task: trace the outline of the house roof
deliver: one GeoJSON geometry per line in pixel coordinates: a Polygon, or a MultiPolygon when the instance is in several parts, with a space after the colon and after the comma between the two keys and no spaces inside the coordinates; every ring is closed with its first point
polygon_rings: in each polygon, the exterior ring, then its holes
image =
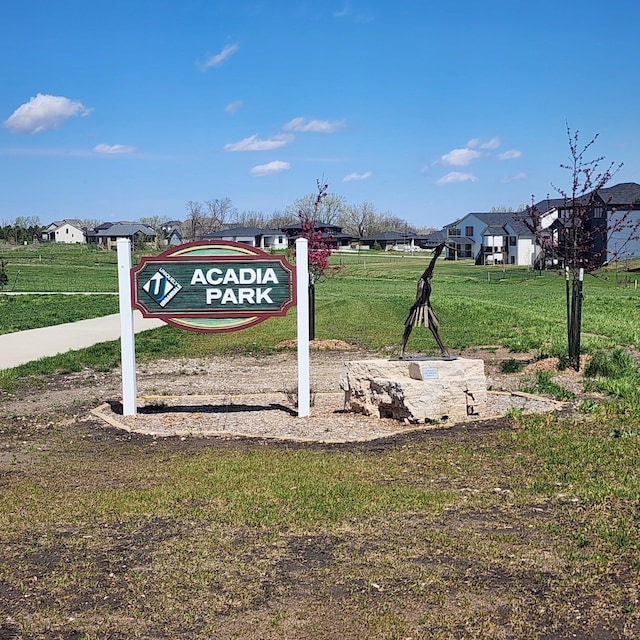
{"type": "Polygon", "coordinates": [[[341,231],[337,232],[328,232],[322,234],[322,239],[326,240],[335,239],[333,240],[346,239],[353,239],[354,237],[350,234],[345,233],[341,231]]]}
{"type": "Polygon", "coordinates": [[[542,214],[546,213],[551,210],[558,208],[565,204],[565,198],[547,198],[538,202],[534,204],[534,206],[538,213],[542,214]]]}
{"type": "Polygon", "coordinates": [[[504,225],[489,225],[484,229],[483,234],[490,235],[503,235],[506,231],[504,225]]]}
{"type": "Polygon", "coordinates": [[[473,238],[462,236],[453,236],[449,237],[448,242],[455,244],[472,244],[476,242],[473,238]]]}
{"type": "Polygon", "coordinates": [[[446,241],[447,239],[447,234],[443,228],[443,230],[439,230],[431,233],[425,236],[420,237],[425,240],[429,243],[432,243],[436,245],[446,241]]]}
{"type": "Polygon", "coordinates": [[[507,234],[507,230],[505,229],[505,225],[509,225],[517,235],[525,235],[531,233],[524,221],[526,214],[523,212],[491,212],[489,213],[472,213],[467,215],[472,215],[492,229],[490,230],[485,230],[484,233],[489,233],[494,235],[507,234]]]}
{"type": "Polygon", "coordinates": [[[236,237],[240,236],[243,237],[272,236],[279,236],[284,235],[282,231],[274,229],[268,229],[256,227],[244,227],[240,226],[209,233],[202,237],[206,238],[215,238],[236,237]]]}
{"type": "Polygon", "coordinates": [[[78,219],[62,219],[64,220],[55,221],[50,224],[47,228],[47,230],[52,230],[60,228],[66,224],[74,227],[81,230],[83,226],[83,222],[78,219]]]}
{"type": "Polygon", "coordinates": [[[406,233],[394,231],[385,231],[380,233],[371,235],[364,238],[363,237],[363,241],[393,241],[406,240],[417,237],[415,233],[408,231],[406,233]]]}
{"type": "Polygon", "coordinates": [[[114,225],[116,223],[110,222],[104,222],[94,228],[94,231],[99,232],[99,231],[107,229],[114,225]]]}
{"type": "Polygon", "coordinates": [[[633,205],[640,206],[640,184],[631,182],[629,183],[623,183],[610,187],[606,187],[599,190],[599,194],[605,203],[612,205],[625,206],[631,206],[633,205]]]}
{"type": "MultiPolygon", "coordinates": [[[[598,194],[606,204],[610,206],[625,207],[640,207],[640,184],[629,182],[599,189],[598,194]]],[[[548,198],[535,204],[535,206],[539,213],[545,213],[551,209],[564,207],[570,202],[570,198],[548,198]]],[[[578,199],[581,203],[587,204],[592,192],[584,195],[578,199]]]]}
{"type": "MultiPolygon", "coordinates": [[[[324,222],[315,222],[314,225],[317,230],[330,229],[334,229],[338,231],[343,230],[340,226],[324,222]]],[[[302,224],[299,222],[284,226],[283,229],[290,231],[302,230],[302,224]]]]}
{"type": "Polygon", "coordinates": [[[107,228],[99,230],[96,234],[98,236],[105,237],[130,237],[140,233],[146,236],[156,236],[156,231],[151,227],[147,225],[139,223],[126,223],[120,222],[114,224],[107,228]]]}

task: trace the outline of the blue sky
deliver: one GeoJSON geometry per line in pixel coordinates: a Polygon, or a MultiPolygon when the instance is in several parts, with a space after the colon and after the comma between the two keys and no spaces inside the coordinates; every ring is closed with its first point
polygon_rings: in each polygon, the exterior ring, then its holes
{"type": "Polygon", "coordinates": [[[324,176],[331,190],[353,204],[368,202],[415,225],[440,227],[470,212],[486,211],[495,206],[515,207],[554,193],[552,185],[569,186],[570,175],[558,167],[568,159],[566,125],[579,130],[584,143],[598,132],[595,153],[624,166],[613,182],[640,181],[640,50],[636,41],[640,10],[634,2],[535,1],[329,0],[154,0],[4,0],[0,8],[0,221],[36,214],[43,224],[61,218],[128,220],[155,215],[184,220],[187,202],[229,197],[237,209],[273,212],[314,191],[316,179],[324,176]]]}

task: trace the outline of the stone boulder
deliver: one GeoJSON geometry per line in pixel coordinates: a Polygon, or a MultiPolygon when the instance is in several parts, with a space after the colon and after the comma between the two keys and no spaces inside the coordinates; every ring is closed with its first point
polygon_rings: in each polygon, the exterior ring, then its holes
{"type": "Polygon", "coordinates": [[[413,423],[433,422],[442,423],[459,421],[473,415],[481,416],[486,409],[487,399],[487,387],[483,360],[462,358],[412,358],[395,360],[378,359],[349,361],[345,363],[340,379],[340,387],[345,391],[345,408],[368,415],[397,419],[413,423]]]}

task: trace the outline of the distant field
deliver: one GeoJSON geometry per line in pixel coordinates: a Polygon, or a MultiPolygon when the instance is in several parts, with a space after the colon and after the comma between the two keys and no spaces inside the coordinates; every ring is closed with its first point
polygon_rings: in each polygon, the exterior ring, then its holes
{"type": "Polygon", "coordinates": [[[8,281],[5,291],[39,292],[117,292],[117,259],[115,251],[95,250],[83,245],[61,245],[53,243],[14,248],[0,247],[0,256],[6,260],[8,281]]]}
{"type": "MultiPolygon", "coordinates": [[[[455,350],[477,345],[500,345],[515,351],[537,350],[552,354],[565,349],[565,279],[555,272],[539,273],[523,267],[481,267],[468,262],[439,261],[434,274],[432,302],[441,323],[441,333],[445,344],[455,350]]],[[[317,285],[316,332],[318,338],[341,339],[375,351],[395,353],[399,347],[404,319],[415,296],[416,282],[429,261],[429,254],[397,255],[379,252],[357,254],[334,254],[332,264],[338,268],[335,274],[317,285]]],[[[7,260],[8,290],[32,292],[117,292],[117,265],[115,252],[97,251],[81,246],[43,245],[0,252],[7,260]]],[[[628,344],[640,349],[640,291],[633,287],[633,274],[611,270],[598,278],[588,277],[586,281],[583,323],[583,346],[586,350],[628,344]]],[[[223,335],[196,334],[165,327],[137,340],[140,356],[160,350],[166,355],[194,355],[233,350],[270,350],[284,339],[295,337],[295,312],[285,318],[273,319],[245,331],[223,335]]],[[[113,313],[118,311],[117,296],[0,296],[0,334],[113,313]]],[[[428,330],[415,330],[410,338],[409,349],[425,353],[435,352],[435,344],[428,330]]]]}

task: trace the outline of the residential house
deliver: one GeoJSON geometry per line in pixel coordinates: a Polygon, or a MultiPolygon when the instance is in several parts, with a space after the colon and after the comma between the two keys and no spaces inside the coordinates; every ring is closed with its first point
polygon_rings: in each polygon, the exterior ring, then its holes
{"type": "Polygon", "coordinates": [[[615,186],[601,189],[599,194],[607,210],[608,233],[606,249],[606,259],[626,259],[632,257],[640,257],[640,184],[634,183],[622,183],[615,186]]]}
{"type": "Polygon", "coordinates": [[[97,228],[92,235],[92,242],[95,238],[95,243],[108,249],[112,249],[116,247],[116,243],[119,238],[125,238],[130,240],[133,247],[138,248],[148,244],[156,242],[156,231],[151,227],[142,223],[119,222],[115,223],[104,223],[97,228]]]}
{"type": "Polygon", "coordinates": [[[85,232],[85,236],[88,244],[99,244],[99,236],[100,232],[105,230],[116,224],[112,222],[104,222],[92,229],[87,229],[85,232]]]}
{"type": "Polygon", "coordinates": [[[85,230],[81,221],[77,219],[66,219],[59,221],[54,221],[46,228],[42,234],[42,240],[53,242],[75,244],[84,244],[86,241],[85,230]]]}
{"type": "Polygon", "coordinates": [[[287,249],[288,245],[287,235],[281,230],[266,229],[255,227],[245,227],[239,226],[210,233],[203,236],[203,239],[212,239],[232,241],[241,243],[267,251],[276,250],[283,250],[287,249]]]}
{"type": "MultiPolygon", "coordinates": [[[[342,227],[328,223],[323,222],[319,222],[314,225],[315,230],[320,232],[322,242],[336,250],[350,250],[354,244],[357,244],[357,239],[350,235],[342,232],[342,227]]],[[[302,223],[294,223],[286,226],[281,230],[286,234],[290,247],[294,244],[296,239],[300,237],[302,233],[302,223]]]]}
{"type": "Polygon", "coordinates": [[[478,264],[492,264],[533,265],[539,250],[536,246],[536,237],[525,223],[522,213],[470,213],[459,220],[445,227],[447,245],[446,259],[473,259],[478,264]]]}
{"type": "Polygon", "coordinates": [[[368,249],[379,248],[386,251],[400,251],[411,252],[434,249],[442,241],[443,233],[439,232],[423,235],[410,231],[395,231],[385,231],[362,238],[360,245],[360,249],[368,249]]]}
{"type": "Polygon", "coordinates": [[[174,230],[180,230],[183,223],[177,220],[174,220],[165,222],[160,225],[160,230],[168,236],[174,230]]]}
{"type": "Polygon", "coordinates": [[[170,247],[177,246],[183,243],[183,239],[182,235],[178,229],[174,228],[168,234],[164,241],[165,245],[170,247]]]}
{"type": "MultiPolygon", "coordinates": [[[[577,199],[577,205],[588,207],[580,215],[586,226],[585,236],[590,245],[587,249],[586,261],[598,265],[612,259],[623,259],[640,256],[640,183],[622,183],[614,186],[602,188],[596,193],[586,194],[577,199]]],[[[546,259],[561,262],[556,255],[556,248],[564,231],[571,224],[574,204],[570,198],[544,199],[533,207],[539,219],[540,226],[546,233],[547,243],[543,237],[542,242],[546,259]]]]}

